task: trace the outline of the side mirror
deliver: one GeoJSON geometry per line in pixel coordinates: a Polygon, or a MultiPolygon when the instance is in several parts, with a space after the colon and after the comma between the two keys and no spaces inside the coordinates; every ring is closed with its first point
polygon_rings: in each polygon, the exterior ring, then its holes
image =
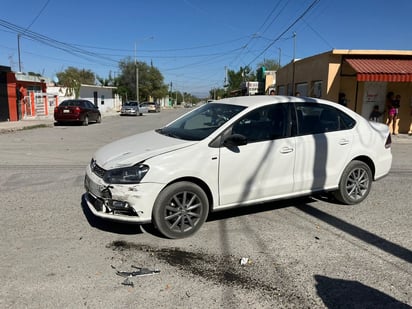
{"type": "Polygon", "coordinates": [[[247,144],[247,139],[244,135],[238,134],[234,134],[229,136],[223,141],[223,145],[230,148],[233,147],[235,147],[245,145],[247,144]]]}

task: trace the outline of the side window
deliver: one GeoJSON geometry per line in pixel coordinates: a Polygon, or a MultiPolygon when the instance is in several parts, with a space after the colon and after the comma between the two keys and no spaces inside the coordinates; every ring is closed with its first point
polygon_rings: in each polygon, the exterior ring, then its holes
{"type": "Polygon", "coordinates": [[[84,101],[85,104],[87,108],[91,109],[95,109],[96,107],[94,104],[89,101],[84,101]]]}
{"type": "Polygon", "coordinates": [[[355,120],[343,112],[333,107],[327,105],[314,103],[296,103],[297,135],[319,134],[336,131],[350,129],[355,125],[355,120]]]}
{"type": "Polygon", "coordinates": [[[252,111],[243,117],[232,126],[232,134],[240,134],[246,137],[249,143],[263,141],[278,139],[286,136],[287,112],[287,106],[283,104],[273,104],[275,105],[266,106],[252,111]]]}

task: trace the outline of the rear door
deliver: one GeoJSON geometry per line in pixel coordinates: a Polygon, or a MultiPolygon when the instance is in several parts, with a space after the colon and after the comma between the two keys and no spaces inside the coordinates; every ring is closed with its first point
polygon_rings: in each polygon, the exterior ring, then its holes
{"type": "Polygon", "coordinates": [[[328,188],[336,187],[339,181],[341,173],[346,165],[353,141],[353,130],[351,130],[355,123],[350,117],[334,107],[324,104],[310,102],[306,103],[296,103],[296,117],[297,121],[296,138],[296,156],[294,178],[295,181],[294,192],[309,192],[321,190],[328,188]]]}

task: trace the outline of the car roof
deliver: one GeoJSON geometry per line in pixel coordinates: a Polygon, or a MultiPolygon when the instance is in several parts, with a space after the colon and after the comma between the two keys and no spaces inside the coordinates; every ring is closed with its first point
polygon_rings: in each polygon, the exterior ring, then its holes
{"type": "Polygon", "coordinates": [[[256,95],[252,96],[243,96],[227,98],[219,100],[214,101],[206,104],[214,104],[219,103],[237,105],[247,107],[252,109],[270,104],[277,103],[292,103],[307,102],[324,104],[332,106],[344,112],[350,116],[358,121],[363,118],[362,116],[348,108],[342,105],[335,102],[323,99],[316,98],[310,97],[302,97],[275,95],[276,96],[264,95],[256,95]]]}
{"type": "Polygon", "coordinates": [[[62,101],[59,105],[64,106],[78,106],[82,103],[84,102],[88,102],[92,104],[94,104],[88,100],[82,99],[70,99],[62,101]]]}
{"type": "Polygon", "coordinates": [[[279,103],[300,102],[308,102],[329,104],[333,104],[335,103],[330,101],[309,97],[301,97],[287,96],[277,95],[273,96],[267,95],[255,95],[253,96],[243,96],[227,98],[210,102],[209,104],[223,103],[248,107],[252,107],[264,105],[274,103],[279,103]]]}

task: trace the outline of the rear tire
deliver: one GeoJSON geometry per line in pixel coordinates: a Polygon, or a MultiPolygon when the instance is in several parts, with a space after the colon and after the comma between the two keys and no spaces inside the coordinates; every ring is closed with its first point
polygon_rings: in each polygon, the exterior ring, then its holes
{"type": "Polygon", "coordinates": [[[162,190],[156,199],[153,211],[153,222],[160,232],[165,236],[172,239],[183,238],[193,235],[202,225],[205,221],[208,215],[209,207],[208,199],[204,191],[197,185],[190,182],[182,181],[170,185],[162,190]]]}
{"type": "Polygon", "coordinates": [[[97,120],[96,118],[96,123],[101,123],[102,121],[101,115],[98,115],[97,120]]]}
{"type": "Polygon", "coordinates": [[[333,192],[334,197],[340,202],[344,204],[351,205],[357,204],[363,201],[368,195],[370,191],[372,183],[372,173],[370,167],[365,163],[361,161],[354,160],[349,163],[342,174],[339,184],[338,190],[333,192]]]}

